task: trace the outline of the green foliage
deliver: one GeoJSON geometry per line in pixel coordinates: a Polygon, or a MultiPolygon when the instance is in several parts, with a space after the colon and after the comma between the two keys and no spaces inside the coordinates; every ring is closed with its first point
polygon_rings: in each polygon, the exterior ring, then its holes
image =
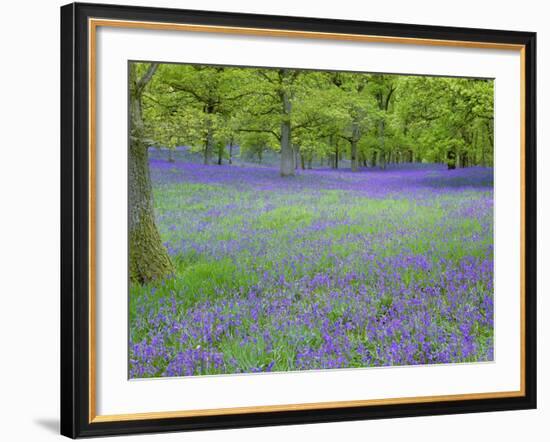
{"type": "MultiPolygon", "coordinates": [[[[446,163],[454,167],[477,165],[491,166],[493,161],[493,80],[361,73],[303,71],[290,69],[246,68],[194,65],[162,64],[144,95],[144,118],[147,137],[153,145],[172,149],[180,145],[187,145],[197,152],[203,152],[206,164],[215,153],[219,164],[228,160],[225,145],[240,145],[245,157],[261,163],[266,152],[281,150],[281,123],[290,122],[292,147],[301,155],[303,168],[314,159],[329,159],[335,168],[339,159],[350,159],[355,156],[364,166],[384,166],[388,163],[415,162],[431,162],[446,163]],[[284,109],[283,96],[291,101],[291,107],[284,109]]],[[[144,71],[147,64],[137,62],[136,73],[144,71]]]]}

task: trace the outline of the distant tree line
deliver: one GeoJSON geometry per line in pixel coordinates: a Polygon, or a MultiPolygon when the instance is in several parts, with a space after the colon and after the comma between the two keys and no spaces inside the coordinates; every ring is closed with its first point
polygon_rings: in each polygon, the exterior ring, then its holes
{"type": "MultiPolygon", "coordinates": [[[[493,156],[493,84],[491,80],[476,79],[309,71],[289,69],[263,69],[171,64],[161,64],[143,95],[144,122],[151,145],[173,148],[180,145],[187,145],[197,152],[201,152],[205,164],[231,162],[232,146],[239,145],[244,152],[253,153],[260,161],[265,152],[271,150],[280,153],[280,171],[283,176],[293,175],[296,168],[311,168],[314,159],[337,169],[342,158],[350,161],[352,172],[362,167],[384,167],[388,164],[421,162],[446,163],[450,168],[476,165],[491,166],[493,156]]],[[[137,70],[145,71],[148,64],[137,64],[137,70]]]]}

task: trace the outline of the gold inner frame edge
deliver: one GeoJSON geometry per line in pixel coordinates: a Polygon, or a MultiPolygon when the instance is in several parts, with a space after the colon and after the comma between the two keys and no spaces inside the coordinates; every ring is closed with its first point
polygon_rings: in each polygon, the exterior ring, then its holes
{"type": "Polygon", "coordinates": [[[229,415],[264,412],[273,412],[373,406],[467,400],[476,400],[520,397],[525,396],[525,252],[525,108],[526,93],[525,86],[525,45],[500,43],[385,36],[256,28],[169,23],[123,20],[88,18],[89,51],[88,55],[89,133],[89,236],[89,365],[88,369],[89,379],[88,423],[94,423],[174,418],[229,415]],[[99,26],[106,27],[179,31],[261,36],[302,38],[379,43],[488,49],[519,51],[520,57],[520,207],[521,215],[520,242],[520,390],[514,391],[407,397],[293,404],[252,406],[212,409],[200,409],[103,415],[96,415],[96,286],[95,282],[96,268],[96,192],[96,31],[99,26]]]}

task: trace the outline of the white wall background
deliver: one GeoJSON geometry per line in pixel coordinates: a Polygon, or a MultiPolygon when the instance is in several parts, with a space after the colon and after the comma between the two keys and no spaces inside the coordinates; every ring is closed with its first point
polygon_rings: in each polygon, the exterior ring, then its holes
{"type": "MultiPolygon", "coordinates": [[[[0,220],[0,296],[3,301],[0,315],[0,440],[48,441],[58,438],[59,380],[59,18],[60,0],[28,0],[3,4],[0,31],[0,198],[2,210],[0,220]]],[[[539,279],[539,410],[326,424],[127,437],[123,440],[249,441],[268,440],[386,440],[433,441],[546,439],[550,433],[550,388],[544,371],[548,369],[550,326],[542,318],[550,303],[544,297],[548,282],[543,280],[545,264],[550,253],[550,243],[542,228],[550,216],[545,190],[550,186],[550,173],[542,174],[548,167],[547,137],[544,125],[550,94],[546,82],[549,77],[550,15],[543,1],[496,1],[462,0],[458,2],[394,0],[375,2],[348,0],[313,2],[290,0],[263,2],[248,0],[146,0],[140,1],[118,0],[124,4],[350,19],[534,31],[538,32],[538,59],[539,279]]]]}

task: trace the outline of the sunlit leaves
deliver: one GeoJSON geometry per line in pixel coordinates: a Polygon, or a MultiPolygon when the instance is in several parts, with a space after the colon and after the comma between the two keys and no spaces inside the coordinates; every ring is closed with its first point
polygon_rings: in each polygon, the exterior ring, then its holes
{"type": "MultiPolygon", "coordinates": [[[[241,145],[256,152],[280,150],[280,129],[284,118],[290,121],[293,148],[308,158],[332,158],[338,151],[349,159],[351,144],[355,142],[365,165],[374,165],[370,159],[378,158],[381,164],[401,162],[448,162],[451,153],[461,165],[492,165],[493,147],[493,80],[339,72],[304,71],[291,69],[245,68],[195,65],[161,64],[144,96],[144,117],[147,137],[153,145],[173,148],[180,145],[190,146],[193,150],[203,152],[209,140],[222,155],[227,144],[241,145]],[[282,98],[284,94],[290,98],[292,110],[288,115],[283,111],[282,98]]],[[[136,63],[137,72],[145,72],[147,64],[136,63]]]]}

